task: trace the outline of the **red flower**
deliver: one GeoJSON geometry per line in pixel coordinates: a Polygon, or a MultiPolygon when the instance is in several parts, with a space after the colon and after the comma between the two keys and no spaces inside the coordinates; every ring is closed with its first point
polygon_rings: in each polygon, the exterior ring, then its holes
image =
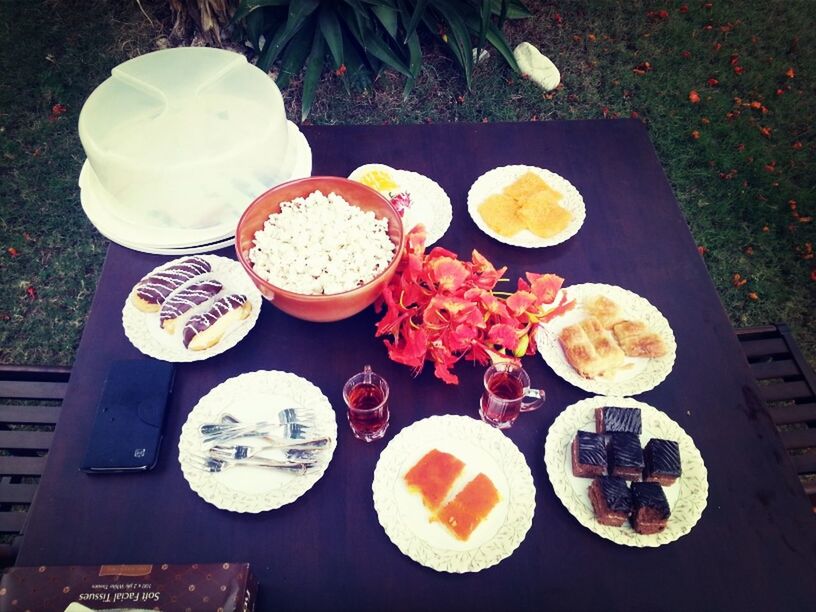
{"type": "Polygon", "coordinates": [[[684,14],[688,13],[688,7],[685,3],[678,8],[679,13],[684,14]]]}
{"type": "Polygon", "coordinates": [[[719,85],[719,80],[713,77],[710,77],[707,81],[707,85],[710,87],[715,87],[719,85]]]}
{"type": "Polygon", "coordinates": [[[701,100],[700,96],[696,90],[691,90],[688,95],[688,99],[692,104],[696,104],[700,102],[701,100]]]}
{"type": "Polygon", "coordinates": [[[60,103],[58,103],[53,105],[50,113],[48,117],[49,121],[54,121],[58,119],[67,112],[67,107],[60,103]]]}
{"type": "Polygon", "coordinates": [[[690,59],[692,54],[691,53],[689,50],[682,50],[680,54],[682,58],[686,59],[690,59]]]}
{"type": "Polygon", "coordinates": [[[785,74],[788,78],[793,79],[795,76],[795,71],[793,67],[789,67],[785,73],[785,74]]]}
{"type": "Polygon", "coordinates": [[[691,133],[691,137],[693,140],[697,140],[699,139],[701,135],[699,131],[700,130],[693,130],[691,133]]]}
{"type": "Polygon", "coordinates": [[[435,375],[447,383],[456,384],[459,380],[451,370],[461,358],[484,364],[498,360],[514,360],[535,350],[532,335],[539,321],[546,321],[565,312],[575,305],[560,288],[564,280],[556,275],[527,273],[527,280],[519,279],[517,292],[496,295],[493,290],[507,268],[497,269],[477,251],[473,251],[471,261],[460,261],[456,254],[438,247],[424,254],[425,229],[421,225],[408,235],[406,247],[394,277],[383,291],[375,306],[378,312],[386,310],[376,326],[376,336],[389,336],[384,342],[391,360],[410,366],[418,374],[426,361],[433,361],[435,375]]]}

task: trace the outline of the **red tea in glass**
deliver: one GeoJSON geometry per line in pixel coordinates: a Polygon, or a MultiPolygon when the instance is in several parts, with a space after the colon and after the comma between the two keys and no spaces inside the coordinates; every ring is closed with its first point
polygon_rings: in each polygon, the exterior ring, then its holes
{"type": "Polygon", "coordinates": [[[482,420],[495,427],[503,429],[512,426],[520,413],[534,410],[540,407],[544,402],[545,394],[543,390],[529,389],[530,381],[529,376],[521,366],[511,363],[502,363],[491,366],[486,372],[484,378],[485,391],[481,399],[480,408],[480,415],[482,420]],[[532,401],[524,401],[528,397],[532,401]]]}
{"type": "Polygon", "coordinates": [[[344,386],[343,393],[344,399],[348,407],[347,415],[353,434],[358,438],[369,442],[383,437],[388,426],[390,415],[387,402],[389,393],[388,383],[380,376],[372,371],[367,364],[362,371],[349,379],[344,386]]]}

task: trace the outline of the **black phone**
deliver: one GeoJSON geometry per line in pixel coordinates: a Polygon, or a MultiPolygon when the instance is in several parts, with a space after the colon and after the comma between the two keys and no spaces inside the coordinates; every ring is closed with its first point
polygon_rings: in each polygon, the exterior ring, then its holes
{"type": "Polygon", "coordinates": [[[103,389],[86,454],[80,469],[89,473],[103,473],[145,471],[152,469],[157,464],[163,431],[165,413],[172,390],[174,375],[173,363],[151,360],[112,361],[103,389]]]}

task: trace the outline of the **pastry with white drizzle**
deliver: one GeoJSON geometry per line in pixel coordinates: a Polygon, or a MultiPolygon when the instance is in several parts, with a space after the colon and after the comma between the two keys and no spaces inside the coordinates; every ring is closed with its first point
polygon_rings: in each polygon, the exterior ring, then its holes
{"type": "Polygon", "coordinates": [[[145,312],[158,312],[169,295],[189,281],[211,271],[211,266],[208,261],[200,257],[190,257],[176,264],[159,270],[142,279],[134,288],[131,294],[131,303],[139,310],[145,312]]]}
{"type": "Polygon", "coordinates": [[[170,295],[162,305],[159,314],[160,326],[171,335],[175,333],[180,319],[197,306],[206,302],[222,291],[223,285],[218,280],[210,279],[184,287],[170,295]]]}
{"type": "Polygon", "coordinates": [[[188,320],[183,329],[183,341],[186,348],[196,351],[204,350],[217,344],[226,333],[231,330],[236,323],[244,319],[250,314],[252,306],[245,295],[237,294],[230,294],[219,299],[205,312],[195,315],[188,320]]]}

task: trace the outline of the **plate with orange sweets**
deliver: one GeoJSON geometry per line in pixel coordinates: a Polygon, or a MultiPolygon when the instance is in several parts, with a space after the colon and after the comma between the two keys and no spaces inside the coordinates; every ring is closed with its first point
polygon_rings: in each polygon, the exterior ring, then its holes
{"type": "Polygon", "coordinates": [[[576,234],[584,223],[586,212],[584,200],[578,190],[566,179],[555,173],[545,169],[526,165],[510,165],[492,169],[479,177],[473,184],[468,193],[468,210],[475,223],[484,233],[508,245],[530,248],[553,246],[562,243],[576,234]]]}
{"type": "Polygon", "coordinates": [[[420,420],[400,431],[382,452],[375,469],[372,488],[375,509],[380,523],[391,540],[404,554],[420,564],[438,571],[456,573],[478,572],[494,565],[511,555],[524,539],[531,526],[535,504],[535,489],[531,472],[523,455],[511,440],[498,430],[476,419],[454,415],[440,415],[420,420]]]}

